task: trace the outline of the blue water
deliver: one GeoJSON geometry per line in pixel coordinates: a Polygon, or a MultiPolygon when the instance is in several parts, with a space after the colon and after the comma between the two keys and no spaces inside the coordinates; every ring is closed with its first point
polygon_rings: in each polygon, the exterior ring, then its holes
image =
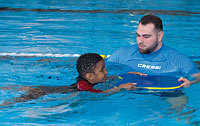
{"type": "MultiPolygon", "coordinates": [[[[7,1],[0,0],[0,53],[31,53],[52,54],[56,53],[61,54],[80,54],[88,52],[96,52],[100,54],[108,55],[120,47],[132,44],[136,44],[136,31],[138,22],[144,14],[155,14],[163,19],[164,29],[164,44],[171,46],[183,53],[191,57],[193,61],[200,61],[200,46],[199,42],[200,26],[200,1],[190,0],[191,1],[175,0],[173,1],[147,0],[71,0],[67,1],[55,0],[50,1],[46,0],[5,0],[7,1]]],[[[199,91],[200,87],[198,84],[183,90],[183,95],[175,96],[175,94],[168,94],[173,97],[162,96],[156,93],[147,93],[131,91],[124,91],[108,96],[100,94],[94,94],[86,92],[61,94],[50,94],[40,98],[23,103],[17,103],[0,110],[0,125],[86,125],[124,125],[139,126],[143,125],[162,126],[168,125],[172,126],[183,125],[196,126],[200,125],[199,91]]],[[[35,85],[58,86],[69,85],[75,82],[77,75],[75,63],[77,58],[61,57],[62,58],[42,57],[17,57],[10,56],[6,57],[0,57],[0,78],[1,86],[22,85],[35,85]],[[40,61],[47,58],[51,59],[47,61],[40,61]]],[[[19,96],[26,92],[13,90],[1,90],[0,103],[19,96]]],[[[107,64],[109,75],[126,72],[126,68],[113,66],[107,64]]],[[[112,86],[115,82],[110,81],[102,85],[108,88],[112,86]]]]}

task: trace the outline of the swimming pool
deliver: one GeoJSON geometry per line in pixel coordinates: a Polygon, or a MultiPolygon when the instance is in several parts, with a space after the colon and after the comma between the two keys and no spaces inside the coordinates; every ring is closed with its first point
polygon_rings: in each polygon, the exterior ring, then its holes
{"type": "MultiPolygon", "coordinates": [[[[180,0],[170,1],[162,1],[156,0],[152,1],[144,0],[83,0],[65,1],[55,0],[51,1],[43,0],[31,0],[27,1],[23,0],[9,0],[5,1],[0,1],[0,28],[0,53],[24,54],[19,57],[13,56],[2,56],[0,65],[1,67],[0,78],[1,86],[18,85],[52,85],[59,86],[73,84],[77,75],[75,68],[76,57],[65,57],[62,55],[59,57],[51,57],[55,54],[80,54],[88,52],[95,52],[102,54],[109,55],[118,48],[132,44],[136,44],[136,35],[135,33],[139,19],[145,14],[155,14],[159,16],[163,19],[164,27],[164,44],[171,46],[191,57],[193,61],[200,61],[200,47],[199,43],[200,23],[200,1],[184,1],[180,0]],[[40,54],[43,56],[30,57],[25,54],[40,54]],[[47,62],[42,60],[49,57],[47,62]],[[50,55],[46,57],[42,57],[46,54],[50,55]]],[[[165,94],[165,97],[155,93],[147,93],[131,91],[123,91],[109,96],[105,96],[101,94],[93,94],[86,92],[62,94],[51,94],[38,99],[22,103],[17,103],[4,109],[0,109],[0,125],[86,125],[130,125],[134,126],[149,125],[153,125],[163,126],[168,125],[172,126],[183,125],[200,125],[199,97],[198,93],[200,86],[195,85],[183,90],[184,95],[178,94],[165,94]],[[169,95],[174,96],[169,99],[165,98],[169,95]]],[[[1,103],[12,98],[22,94],[25,92],[13,90],[0,90],[1,94],[0,99],[1,103]]],[[[127,70],[122,67],[116,67],[108,66],[109,75],[122,73],[127,70]]]]}

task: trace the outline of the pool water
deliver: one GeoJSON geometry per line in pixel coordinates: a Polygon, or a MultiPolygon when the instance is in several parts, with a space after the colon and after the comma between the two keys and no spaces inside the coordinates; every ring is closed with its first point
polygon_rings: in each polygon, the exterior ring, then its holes
{"type": "MultiPolygon", "coordinates": [[[[26,86],[30,85],[59,86],[69,85],[75,82],[75,78],[77,77],[76,66],[77,57],[67,57],[63,56],[57,57],[51,57],[55,54],[81,54],[91,52],[95,52],[100,54],[109,55],[118,48],[131,45],[136,43],[136,31],[138,22],[144,14],[155,14],[163,19],[164,29],[164,36],[163,40],[164,44],[175,48],[179,51],[192,58],[195,63],[200,62],[200,46],[199,42],[200,26],[200,1],[193,0],[189,1],[176,0],[172,1],[167,0],[163,1],[155,0],[153,1],[145,0],[70,0],[66,1],[62,0],[31,0],[27,1],[23,0],[14,0],[0,1],[0,56],[0,69],[1,67],[0,76],[1,87],[8,86],[19,85],[26,86]],[[32,57],[28,55],[16,56],[10,55],[8,56],[2,55],[6,53],[21,54],[41,54],[41,56],[32,57]],[[44,54],[50,54],[49,57],[44,54]]],[[[196,126],[200,125],[200,100],[199,91],[200,87],[199,84],[183,89],[181,93],[166,93],[162,94],[153,92],[129,91],[121,91],[115,94],[109,95],[84,92],[80,92],[61,94],[50,94],[37,99],[26,102],[5,106],[0,109],[0,125],[7,125],[73,125],[113,125],[120,126],[124,125],[137,126],[145,125],[160,126],[168,125],[173,126],[181,125],[196,126]]],[[[7,101],[26,93],[23,91],[1,89],[0,103],[7,101]]],[[[128,70],[123,66],[113,66],[106,62],[109,75],[116,75],[128,70]]],[[[117,81],[109,81],[105,83],[98,85],[97,88],[105,87],[110,88],[117,81]]]]}

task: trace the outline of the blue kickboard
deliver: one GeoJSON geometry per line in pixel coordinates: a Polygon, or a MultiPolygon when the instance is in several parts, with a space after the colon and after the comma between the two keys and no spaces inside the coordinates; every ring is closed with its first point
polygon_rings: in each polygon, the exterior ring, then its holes
{"type": "Polygon", "coordinates": [[[136,87],[139,88],[150,90],[157,91],[175,91],[181,89],[179,88],[183,88],[179,85],[183,82],[179,82],[177,77],[167,76],[150,75],[143,75],[143,76],[136,74],[131,74],[128,73],[124,74],[120,74],[119,77],[121,80],[114,85],[115,86],[117,87],[122,84],[129,83],[137,83],[136,87]]]}

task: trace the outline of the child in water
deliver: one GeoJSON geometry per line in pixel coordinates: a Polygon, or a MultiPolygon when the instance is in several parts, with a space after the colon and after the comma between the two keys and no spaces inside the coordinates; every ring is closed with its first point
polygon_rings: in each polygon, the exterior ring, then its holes
{"type": "MultiPolygon", "coordinates": [[[[106,81],[107,75],[107,71],[106,71],[104,59],[99,55],[94,53],[89,53],[82,55],[78,58],[76,67],[79,74],[79,75],[76,80],[78,81],[76,83],[69,86],[30,86],[19,88],[18,89],[20,90],[27,91],[27,94],[24,94],[19,97],[14,98],[12,101],[8,102],[4,102],[1,106],[7,105],[10,104],[17,102],[24,102],[29,100],[36,99],[42,96],[52,93],[64,93],[80,91],[89,91],[95,93],[107,93],[112,92],[114,93],[119,91],[122,89],[131,90],[135,90],[136,88],[136,83],[129,83],[123,84],[116,88],[109,89],[104,91],[98,89],[94,89],[93,86],[99,83],[103,83],[106,81]]],[[[10,88],[2,87],[0,88],[4,89],[8,89],[10,88]]]]}

